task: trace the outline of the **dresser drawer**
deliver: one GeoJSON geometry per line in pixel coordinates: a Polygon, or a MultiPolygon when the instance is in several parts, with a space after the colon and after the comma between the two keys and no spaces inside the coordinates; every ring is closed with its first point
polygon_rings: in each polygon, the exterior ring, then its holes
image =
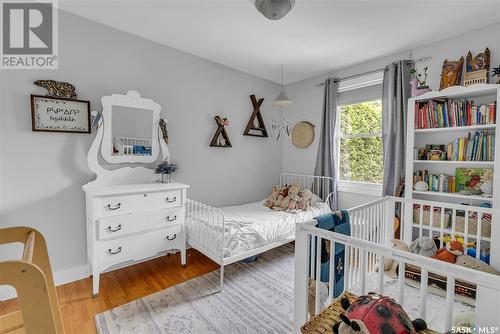
{"type": "Polygon", "coordinates": [[[150,256],[152,256],[161,251],[172,249],[179,249],[184,248],[185,233],[182,225],[178,224],[167,227],[159,230],[155,230],[141,234],[123,237],[100,242],[100,264],[102,269],[129,260],[138,260],[150,256]]]}
{"type": "Polygon", "coordinates": [[[165,227],[176,224],[184,224],[185,217],[184,206],[175,208],[152,211],[120,215],[101,218],[98,224],[98,239],[103,240],[146,231],[153,229],[165,227]]]}
{"type": "Polygon", "coordinates": [[[180,206],[182,202],[181,197],[181,190],[171,190],[173,191],[161,192],[143,193],[128,195],[104,197],[99,199],[99,216],[104,217],[137,212],[155,210],[180,206]]]}

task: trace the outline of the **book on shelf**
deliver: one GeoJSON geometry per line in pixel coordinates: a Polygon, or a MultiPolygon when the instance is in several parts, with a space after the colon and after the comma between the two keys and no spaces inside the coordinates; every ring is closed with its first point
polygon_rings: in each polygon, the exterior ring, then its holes
{"type": "Polygon", "coordinates": [[[489,130],[484,130],[482,131],[469,132],[466,137],[457,138],[452,142],[446,145],[440,144],[427,144],[421,148],[417,148],[418,153],[417,158],[420,160],[437,160],[460,161],[494,161],[495,139],[495,131],[489,130]]]}
{"type": "Polygon", "coordinates": [[[457,188],[456,177],[452,175],[447,175],[442,173],[440,174],[429,174],[428,170],[421,170],[416,172],[414,175],[413,184],[419,181],[423,181],[427,183],[428,187],[428,191],[437,192],[445,192],[449,193],[456,192],[457,188]]]}
{"type": "Polygon", "coordinates": [[[423,101],[417,101],[415,104],[414,123],[415,129],[440,128],[489,124],[494,124],[496,119],[497,103],[493,102],[488,104],[484,103],[476,106],[472,100],[452,100],[435,98],[423,101]]]}

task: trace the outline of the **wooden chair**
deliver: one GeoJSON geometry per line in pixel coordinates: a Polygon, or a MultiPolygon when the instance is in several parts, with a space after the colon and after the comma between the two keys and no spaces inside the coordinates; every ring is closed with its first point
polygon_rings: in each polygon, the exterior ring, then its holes
{"type": "Polygon", "coordinates": [[[0,334],[42,333],[53,334],[64,333],[63,324],[49,259],[45,240],[41,233],[29,227],[14,227],[0,229],[0,244],[23,243],[24,248],[21,260],[0,261],[0,285],[10,285],[16,289],[21,310],[0,316],[0,334]]]}

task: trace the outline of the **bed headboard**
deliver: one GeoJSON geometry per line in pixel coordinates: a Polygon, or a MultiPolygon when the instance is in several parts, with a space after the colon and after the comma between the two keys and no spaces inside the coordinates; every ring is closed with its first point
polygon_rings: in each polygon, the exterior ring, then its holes
{"type": "Polygon", "coordinates": [[[319,196],[323,201],[327,201],[329,196],[332,191],[332,185],[333,179],[330,177],[319,176],[299,174],[289,173],[280,173],[280,185],[288,185],[295,184],[299,185],[301,189],[309,189],[315,194],[319,196]]]}

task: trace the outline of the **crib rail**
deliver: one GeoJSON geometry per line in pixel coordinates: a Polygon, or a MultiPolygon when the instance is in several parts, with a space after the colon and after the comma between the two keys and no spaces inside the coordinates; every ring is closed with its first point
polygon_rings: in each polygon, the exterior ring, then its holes
{"type": "MultiPolygon", "coordinates": [[[[461,205],[387,197],[349,210],[352,236],[348,236],[317,228],[314,221],[297,225],[296,231],[295,294],[295,331],[299,332],[300,327],[307,319],[308,315],[316,315],[325,304],[321,298],[320,284],[321,270],[321,240],[330,241],[330,273],[333,273],[335,244],[345,245],[344,282],[345,291],[355,287],[363,293],[367,293],[366,276],[371,273],[377,277],[377,292],[384,295],[384,259],[393,259],[399,263],[399,271],[397,295],[393,297],[400,303],[404,302],[406,264],[418,266],[421,270],[421,287],[419,308],[420,318],[427,319],[428,297],[427,285],[430,273],[446,277],[446,299],[444,313],[445,332],[451,330],[454,315],[455,281],[459,279],[476,285],[476,324],[482,326],[500,326],[496,313],[500,307],[500,277],[411,253],[391,248],[390,240],[394,235],[393,217],[398,214],[412,222],[408,229],[403,221],[401,231],[408,240],[424,235],[436,235],[443,236],[445,218],[441,218],[441,212],[439,212],[439,223],[434,230],[434,224],[426,226],[419,220],[413,224],[414,218],[405,214],[409,212],[414,213],[414,206],[418,206],[417,213],[424,206],[440,207],[443,212],[449,212],[450,225],[449,231],[460,233],[456,227],[457,212],[464,212],[464,229],[462,234],[465,238],[470,231],[466,221],[489,214],[493,216],[497,214],[495,210],[461,205]],[[309,301],[309,279],[315,280],[313,301],[309,301]]],[[[469,235],[469,240],[473,239],[479,243],[484,239],[479,232],[474,235],[469,235]]],[[[329,275],[329,288],[334,286],[335,275],[329,275]]],[[[332,288],[328,289],[327,304],[332,300],[332,288]]],[[[480,226],[476,230],[481,231],[480,226]]]]}
{"type": "Polygon", "coordinates": [[[299,185],[301,189],[309,189],[315,194],[319,196],[325,202],[329,200],[329,196],[332,192],[331,186],[333,179],[330,177],[299,174],[289,173],[281,173],[280,176],[280,185],[288,185],[295,184],[299,185]]]}
{"type": "Polygon", "coordinates": [[[215,262],[222,265],[223,261],[224,239],[225,225],[224,214],[220,209],[189,199],[187,201],[186,225],[187,233],[187,243],[201,251],[215,262]]]}

